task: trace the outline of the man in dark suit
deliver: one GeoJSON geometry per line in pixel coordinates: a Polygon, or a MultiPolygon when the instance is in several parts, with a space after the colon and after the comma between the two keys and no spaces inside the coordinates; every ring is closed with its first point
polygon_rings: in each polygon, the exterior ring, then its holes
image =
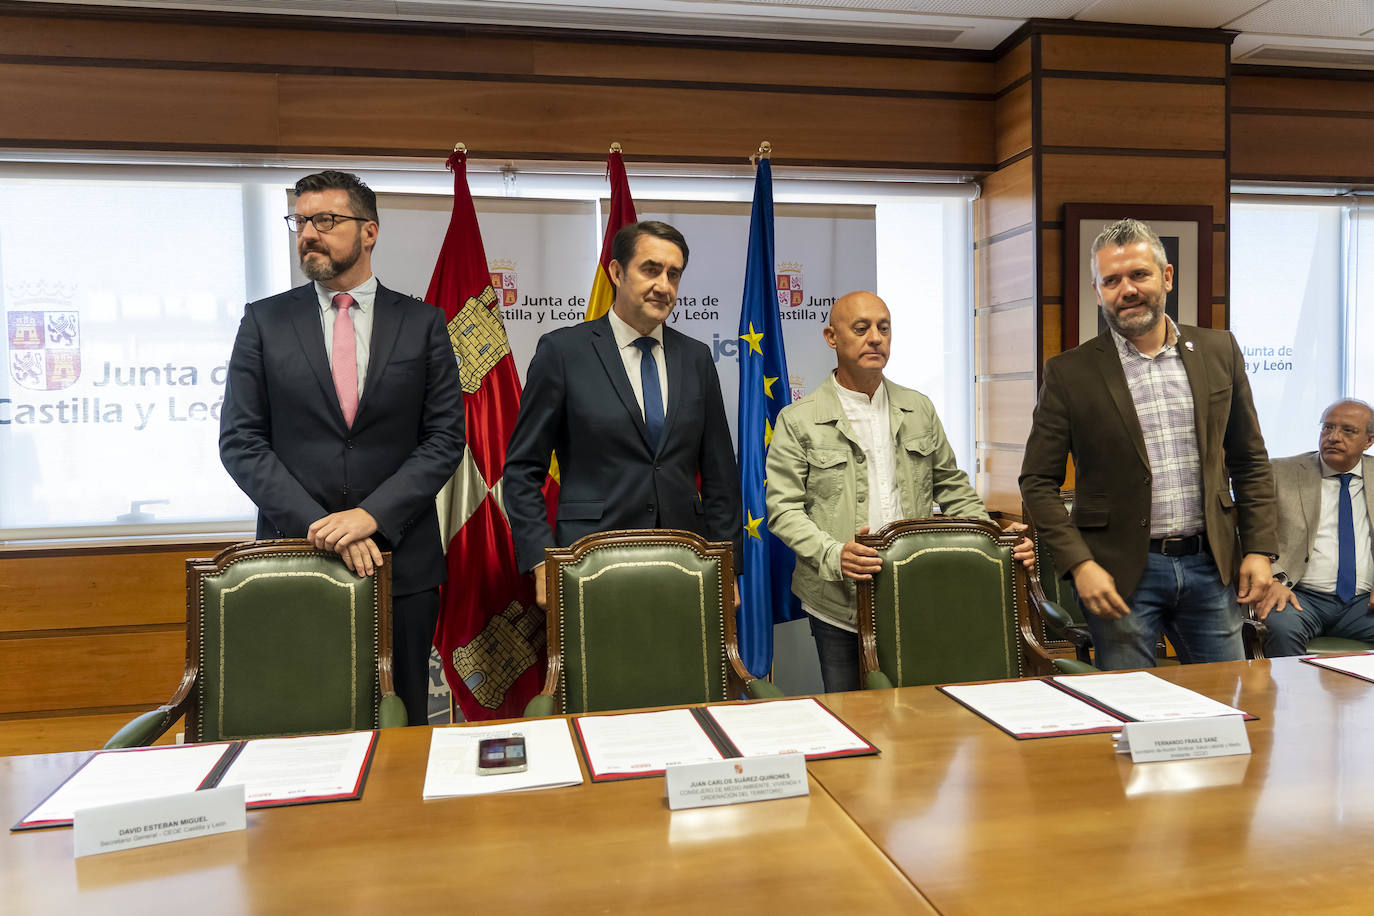
{"type": "Polygon", "coordinates": [[[464,455],[463,405],[455,360],[441,310],[382,287],[372,275],[370,257],[379,233],[375,194],[353,175],[329,170],[298,181],[294,213],[286,218],[296,236],[301,265],[311,284],[247,305],[230,360],[221,421],[220,448],[223,465],[259,508],[258,538],[306,537],[320,548],[334,550],[359,575],[371,574],[387,549],[393,554],[393,653],[396,690],[414,726],[427,723],[429,657],[446,570],[434,499],[464,455]]]}
{"type": "Polygon", "coordinates": [[[1374,492],[1369,485],[1374,473],[1374,458],[1363,453],[1374,444],[1374,409],[1360,400],[1344,400],[1329,407],[1322,417],[1318,451],[1273,461],[1279,520],[1279,556],[1273,568],[1276,584],[1255,612],[1269,624],[1265,655],[1271,657],[1305,654],[1309,640],[1320,635],[1374,643],[1374,492]]]}
{"type": "Polygon", "coordinates": [[[534,570],[538,604],[545,606],[543,565],[545,547],[566,545],[589,533],[626,528],[676,528],[692,531],[712,540],[737,541],[742,527],[738,473],[716,370],[708,346],[663,325],[675,305],[679,282],[689,255],[684,237],[668,224],[651,221],[626,225],[615,236],[608,273],[616,291],[611,310],[600,319],[552,331],[542,337],[530,364],[504,471],[504,498],[520,570],[534,570]],[[550,527],[541,490],[553,451],[557,454],[561,480],[556,527],[550,527]]]}
{"type": "Polygon", "coordinates": [[[1099,666],[1108,669],[1154,666],[1154,647],[1163,628],[1186,663],[1242,659],[1240,602],[1254,602],[1266,594],[1277,545],[1273,479],[1238,345],[1229,332],[1175,325],[1163,312],[1173,273],[1157,235],[1144,223],[1127,219],[1108,225],[1092,244],[1094,286],[1109,329],[1097,338],[1048,360],[1019,479],[1023,500],[1060,570],[1071,576],[1090,629],[1099,666]],[[1060,493],[1071,453],[1076,477],[1073,516],[1066,512],[1060,493]]]}

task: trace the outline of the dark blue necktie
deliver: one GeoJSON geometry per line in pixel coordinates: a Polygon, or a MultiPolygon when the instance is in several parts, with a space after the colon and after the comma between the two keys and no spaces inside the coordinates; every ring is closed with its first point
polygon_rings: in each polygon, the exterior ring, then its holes
{"type": "Polygon", "coordinates": [[[645,336],[637,339],[633,342],[642,352],[640,368],[644,413],[644,419],[651,449],[657,452],[664,423],[664,409],[657,365],[653,352],[656,342],[653,338],[645,336]]]}
{"type": "Polygon", "coordinates": [[[1338,547],[1337,596],[1343,602],[1350,602],[1356,594],[1356,560],[1353,509],[1350,490],[1350,483],[1354,473],[1344,473],[1339,475],[1341,483],[1338,518],[1338,547]]]}

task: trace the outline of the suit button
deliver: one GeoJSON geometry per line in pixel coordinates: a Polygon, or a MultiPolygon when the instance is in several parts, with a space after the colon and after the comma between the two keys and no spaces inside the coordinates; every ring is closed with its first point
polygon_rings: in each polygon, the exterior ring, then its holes
{"type": "Polygon", "coordinates": [[[656,508],[655,504],[647,504],[647,511],[651,513],[655,512],[656,508]]]}
{"type": "Polygon", "coordinates": [[[857,463],[862,464],[865,462],[866,456],[862,453],[857,456],[857,463]]]}
{"type": "Polygon", "coordinates": [[[1151,475],[1145,475],[1143,479],[1143,483],[1147,485],[1151,484],[1151,475]]]}
{"type": "Polygon", "coordinates": [[[355,446],[354,440],[348,439],[346,442],[346,447],[349,449],[353,449],[355,446]]]}
{"type": "Polygon", "coordinates": [[[1148,518],[1142,518],[1140,521],[1140,527],[1147,527],[1149,522],[1148,518]]]}
{"type": "Polygon", "coordinates": [[[860,493],[857,497],[857,501],[861,503],[866,501],[866,495],[860,493]]]}
{"type": "Polygon", "coordinates": [[[350,487],[344,486],[342,489],[342,494],[345,496],[349,495],[351,491],[350,487]]]}
{"type": "Polygon", "coordinates": [[[662,471],[662,466],[661,464],[657,464],[654,468],[655,471],[662,471]]]}

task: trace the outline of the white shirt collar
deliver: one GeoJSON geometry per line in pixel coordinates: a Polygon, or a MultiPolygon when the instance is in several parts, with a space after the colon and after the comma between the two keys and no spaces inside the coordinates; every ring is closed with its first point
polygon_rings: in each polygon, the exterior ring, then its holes
{"type": "Polygon", "coordinates": [[[661,324],[657,325],[649,335],[643,335],[622,319],[613,308],[607,312],[610,323],[618,348],[623,349],[634,344],[634,341],[643,336],[652,337],[662,348],[663,344],[663,328],[661,324]]]}
{"type": "Polygon", "coordinates": [[[843,407],[848,408],[853,407],[862,409],[883,410],[887,408],[887,399],[885,379],[877,388],[872,398],[862,392],[851,390],[840,384],[833,370],[830,379],[843,407]]]}
{"type": "Polygon", "coordinates": [[[366,313],[370,311],[374,305],[378,282],[374,274],[353,289],[345,291],[339,291],[328,289],[321,281],[313,281],[322,312],[328,311],[332,306],[333,298],[341,292],[346,292],[354,298],[357,308],[366,313]]]}
{"type": "MultiPolygon", "coordinates": [[[[1341,472],[1336,471],[1327,464],[1324,459],[1319,457],[1323,478],[1338,478],[1341,472]]],[[[1349,473],[1362,480],[1363,476],[1363,457],[1356,463],[1349,473]]]]}

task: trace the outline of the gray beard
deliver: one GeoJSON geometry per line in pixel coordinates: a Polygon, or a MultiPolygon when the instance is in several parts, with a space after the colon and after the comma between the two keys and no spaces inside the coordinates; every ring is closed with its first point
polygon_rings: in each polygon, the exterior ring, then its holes
{"type": "Polygon", "coordinates": [[[1100,306],[1105,322],[1122,337],[1131,338],[1136,337],[1153,330],[1164,317],[1164,302],[1162,298],[1157,302],[1149,302],[1150,319],[1147,324],[1140,320],[1133,320],[1129,325],[1119,322],[1114,314],[1104,306],[1100,306]]]}
{"type": "Polygon", "coordinates": [[[347,255],[345,260],[338,260],[330,257],[322,252],[316,252],[324,255],[325,260],[321,262],[309,262],[303,254],[300,259],[300,265],[303,272],[308,278],[314,281],[327,281],[352,268],[357,262],[361,254],[361,245],[347,255]]]}

